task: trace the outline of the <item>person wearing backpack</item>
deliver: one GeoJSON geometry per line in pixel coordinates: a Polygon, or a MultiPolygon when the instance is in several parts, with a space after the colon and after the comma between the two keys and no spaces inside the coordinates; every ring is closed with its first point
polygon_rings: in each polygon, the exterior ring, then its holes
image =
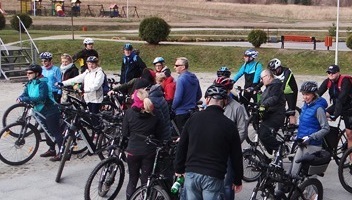
{"type": "Polygon", "coordinates": [[[143,61],[135,51],[133,51],[133,47],[130,43],[126,43],[123,48],[124,54],[122,61],[121,70],[121,74],[120,83],[123,84],[128,82],[134,78],[136,78],[140,77],[144,68],[146,68],[146,64],[143,61]]]}
{"type": "MultiPolygon", "coordinates": [[[[329,91],[330,101],[333,104],[327,108],[326,113],[327,117],[331,120],[335,120],[338,116],[343,116],[344,121],[346,130],[346,134],[348,141],[348,147],[352,147],[352,112],[347,110],[352,109],[352,77],[348,75],[344,75],[340,74],[340,69],[338,65],[330,65],[326,71],[328,78],[323,81],[318,90],[318,93],[321,97],[327,90],[329,91]]],[[[352,163],[350,168],[352,171],[352,163]]]]}

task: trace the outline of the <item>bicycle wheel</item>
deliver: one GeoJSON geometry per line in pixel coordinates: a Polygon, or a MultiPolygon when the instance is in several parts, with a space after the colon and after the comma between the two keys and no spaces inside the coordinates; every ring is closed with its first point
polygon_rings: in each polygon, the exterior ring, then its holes
{"type": "Polygon", "coordinates": [[[256,130],[250,130],[252,131],[248,131],[248,134],[245,140],[246,140],[247,143],[251,146],[253,146],[257,141],[258,143],[258,134],[256,130]]]}
{"type": "Polygon", "coordinates": [[[137,188],[131,196],[130,200],[140,200],[144,199],[153,200],[171,200],[171,199],[168,194],[162,187],[158,185],[151,186],[150,193],[147,197],[147,190],[148,190],[147,186],[141,186],[137,188]]]}
{"type": "Polygon", "coordinates": [[[338,173],[340,182],[344,189],[351,193],[352,193],[352,148],[349,148],[343,155],[341,158],[338,169],[338,173]]]}
{"type": "Polygon", "coordinates": [[[89,177],[86,183],[84,193],[84,199],[88,200],[93,199],[113,199],[116,197],[120,190],[124,181],[125,173],[124,165],[121,160],[115,157],[111,157],[107,159],[102,161],[94,168],[89,177]]]}
{"type": "Polygon", "coordinates": [[[107,151],[106,146],[107,148],[110,144],[110,139],[107,137],[106,137],[104,133],[101,133],[98,135],[96,149],[97,154],[100,159],[100,160],[104,160],[108,155],[109,152],[107,151]]]}
{"type": "Polygon", "coordinates": [[[301,200],[311,199],[322,200],[323,198],[323,188],[322,184],[318,179],[314,178],[309,178],[311,179],[308,179],[298,186],[298,190],[297,188],[293,193],[291,198],[290,199],[298,200],[303,199],[301,200]]]}
{"type": "Polygon", "coordinates": [[[345,134],[345,130],[341,130],[343,131],[339,132],[338,141],[337,147],[333,149],[333,157],[337,165],[339,165],[340,161],[341,158],[345,151],[346,151],[347,147],[347,139],[345,134]]]}
{"type": "Polygon", "coordinates": [[[27,128],[25,128],[25,124],[20,122],[10,124],[0,131],[0,160],[9,165],[17,166],[15,165],[21,165],[31,160],[36,153],[39,147],[40,137],[39,133],[36,128],[32,124],[28,124],[27,128]]]}
{"type": "Polygon", "coordinates": [[[80,132],[77,136],[76,134],[76,140],[73,146],[72,153],[73,154],[79,154],[85,151],[86,149],[87,151],[87,146],[82,137],[82,133],[83,134],[80,130],[80,132]]]}
{"type": "Polygon", "coordinates": [[[243,180],[247,182],[253,182],[257,180],[261,175],[262,174],[261,170],[257,167],[253,161],[254,160],[261,162],[265,162],[265,159],[263,154],[257,150],[249,149],[245,149],[243,152],[243,168],[244,166],[243,180]]]}
{"type": "Polygon", "coordinates": [[[61,177],[66,160],[69,159],[70,155],[71,147],[73,140],[72,136],[69,136],[66,142],[64,152],[62,156],[61,154],[61,159],[59,167],[55,181],[58,183],[60,182],[61,177]]]}
{"type": "MultiPolygon", "coordinates": [[[[4,113],[2,120],[3,127],[4,127],[12,123],[19,122],[24,122],[26,116],[29,108],[30,108],[30,105],[22,103],[18,103],[9,107],[4,113]]],[[[35,125],[35,121],[33,118],[31,121],[31,124],[35,125]]]]}

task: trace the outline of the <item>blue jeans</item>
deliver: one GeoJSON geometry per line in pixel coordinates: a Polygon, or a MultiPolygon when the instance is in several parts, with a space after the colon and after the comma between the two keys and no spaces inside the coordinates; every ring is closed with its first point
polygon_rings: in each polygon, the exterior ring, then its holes
{"type": "Polygon", "coordinates": [[[191,172],[186,172],[185,177],[184,189],[186,193],[186,198],[184,198],[182,194],[181,200],[218,200],[222,199],[222,194],[224,187],[224,180],[209,176],[191,172]]]}
{"type": "Polygon", "coordinates": [[[224,183],[224,192],[225,200],[234,200],[235,198],[235,193],[233,189],[232,191],[232,183],[233,185],[235,175],[233,170],[231,161],[232,160],[228,159],[227,166],[227,172],[225,176],[224,183]]]}

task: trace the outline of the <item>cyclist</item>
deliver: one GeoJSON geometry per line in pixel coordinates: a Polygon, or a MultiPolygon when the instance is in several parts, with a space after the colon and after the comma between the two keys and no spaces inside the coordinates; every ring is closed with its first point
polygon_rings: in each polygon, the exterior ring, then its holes
{"type": "MultiPolygon", "coordinates": [[[[78,69],[72,61],[73,61],[71,56],[68,54],[65,53],[61,55],[61,64],[60,69],[62,76],[62,81],[64,81],[79,75],[79,71],[78,69]]],[[[68,92],[66,91],[62,91],[62,95],[61,102],[66,102],[67,100],[67,96],[68,92]]],[[[71,90],[73,88],[72,86],[71,90]]]]}
{"type": "MultiPolygon", "coordinates": [[[[338,116],[342,115],[344,120],[347,139],[348,139],[348,147],[352,147],[352,112],[342,112],[348,110],[352,108],[352,79],[350,76],[340,75],[340,69],[338,65],[332,65],[328,67],[327,71],[328,78],[323,81],[318,90],[318,93],[321,97],[328,89],[330,98],[330,103],[332,100],[332,105],[326,109],[326,116],[332,120],[335,120],[338,116]]],[[[351,167],[352,170],[352,164],[351,167]]]]}
{"type": "Polygon", "coordinates": [[[221,66],[217,72],[217,77],[223,77],[230,78],[231,74],[231,72],[226,66],[222,66],[222,68],[221,66]]]}
{"type": "MultiPolygon", "coordinates": [[[[245,82],[244,89],[246,89],[252,87],[252,88],[256,86],[260,81],[260,74],[262,71],[262,65],[259,61],[255,61],[255,60],[258,56],[258,52],[253,49],[249,49],[244,52],[244,63],[240,68],[239,70],[233,78],[234,82],[237,82],[239,78],[241,78],[244,74],[245,78],[245,82]]],[[[244,96],[249,102],[253,97],[254,102],[257,102],[257,95],[252,93],[254,92],[245,90],[244,95],[244,96]]],[[[247,106],[246,104],[245,107],[247,106]]]]}
{"type": "Polygon", "coordinates": [[[297,138],[302,139],[305,146],[297,149],[291,168],[291,174],[297,175],[300,169],[301,163],[296,163],[295,161],[300,158],[307,153],[313,153],[322,149],[322,143],[323,137],[330,131],[329,125],[327,119],[325,115],[325,110],[328,106],[327,102],[324,98],[319,96],[317,92],[318,90],[318,86],[316,82],[308,81],[302,84],[300,91],[302,94],[304,103],[300,117],[297,138]]]}
{"type": "Polygon", "coordinates": [[[48,79],[42,75],[42,67],[38,65],[34,64],[27,67],[27,76],[29,80],[25,86],[24,92],[18,97],[17,102],[24,102],[32,104],[34,106],[33,109],[38,112],[46,118],[44,119],[40,116],[37,118],[41,120],[41,122],[47,129],[49,133],[55,137],[55,142],[51,140],[49,136],[45,134],[46,139],[46,143],[50,148],[44,153],[39,156],[42,157],[53,157],[49,159],[52,161],[59,161],[60,159],[59,155],[56,154],[55,143],[56,143],[60,149],[63,139],[62,135],[59,130],[60,130],[60,123],[59,121],[60,117],[60,113],[52,94],[51,89],[48,85],[48,79]]]}
{"type": "Polygon", "coordinates": [[[72,57],[73,61],[74,62],[78,61],[81,68],[80,72],[83,73],[88,69],[86,61],[88,57],[93,56],[99,58],[98,52],[94,49],[94,40],[91,38],[86,38],[83,40],[83,44],[85,48],[80,51],[77,53],[72,57]]]}
{"type": "Polygon", "coordinates": [[[166,100],[170,106],[172,105],[172,101],[173,101],[176,88],[176,84],[173,77],[171,76],[171,72],[169,68],[165,65],[165,61],[164,58],[160,57],[156,57],[153,62],[155,68],[156,74],[157,77],[161,77],[160,78],[159,80],[163,80],[160,83],[164,91],[164,95],[166,100]],[[165,75],[165,78],[162,78],[162,75],[158,75],[161,74],[161,73],[165,75]]]}
{"type": "Polygon", "coordinates": [[[175,168],[176,176],[180,176],[185,173],[185,181],[184,186],[186,198],[191,200],[210,199],[219,199],[219,194],[224,192],[224,176],[226,172],[228,158],[230,158],[232,167],[235,175],[232,184],[232,189],[236,192],[240,192],[242,188],[243,165],[242,158],[241,142],[239,136],[236,125],[233,121],[226,117],[223,113],[223,107],[227,104],[228,94],[227,90],[223,86],[212,85],[207,90],[205,94],[205,99],[207,106],[204,111],[194,113],[185,124],[184,129],[181,135],[177,150],[175,161],[175,168]]]}
{"type": "MultiPolygon", "coordinates": [[[[292,72],[289,68],[285,67],[282,66],[280,60],[276,58],[273,59],[268,62],[268,68],[272,71],[275,77],[275,78],[280,79],[283,83],[283,89],[285,98],[288,106],[288,110],[295,111],[297,100],[298,91],[298,87],[294,76],[292,72]]],[[[296,124],[296,119],[295,114],[294,112],[290,118],[290,124],[296,124]]]]}
{"type": "MultiPolygon", "coordinates": [[[[248,121],[249,119],[246,111],[243,105],[242,105],[236,101],[230,96],[234,83],[231,79],[225,76],[221,76],[214,80],[214,84],[223,86],[227,91],[228,97],[228,101],[225,107],[224,108],[224,115],[236,123],[238,132],[239,134],[241,143],[244,141],[248,134],[248,121]]],[[[225,197],[226,200],[233,200],[235,197],[234,191],[232,189],[232,184],[234,180],[235,175],[233,170],[231,166],[230,159],[228,160],[227,169],[227,173],[226,173],[224,181],[225,197]]]]}
{"type": "Polygon", "coordinates": [[[123,84],[128,82],[134,78],[137,78],[141,76],[143,69],[147,67],[146,66],[142,59],[133,51],[133,47],[130,43],[126,43],[123,47],[124,56],[123,56],[121,68],[121,76],[120,83],[123,84]]]}
{"type": "Polygon", "coordinates": [[[54,98],[56,102],[60,103],[61,95],[62,91],[54,85],[56,84],[54,83],[61,82],[62,78],[61,72],[59,67],[53,65],[52,60],[52,54],[49,52],[43,52],[41,53],[40,54],[40,58],[43,65],[42,68],[42,75],[47,78],[48,84],[50,88],[54,98]]]}

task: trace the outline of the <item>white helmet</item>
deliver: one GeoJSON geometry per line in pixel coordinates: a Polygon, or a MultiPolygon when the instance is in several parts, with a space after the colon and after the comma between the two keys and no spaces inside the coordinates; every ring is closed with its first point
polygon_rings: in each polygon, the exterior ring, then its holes
{"type": "Polygon", "coordinates": [[[86,44],[84,45],[89,44],[93,44],[94,42],[95,41],[91,38],[85,38],[83,42],[83,44],[86,44]]]}
{"type": "Polygon", "coordinates": [[[273,71],[280,67],[281,65],[281,61],[279,59],[275,58],[271,60],[270,60],[268,64],[268,68],[273,71]]]}

